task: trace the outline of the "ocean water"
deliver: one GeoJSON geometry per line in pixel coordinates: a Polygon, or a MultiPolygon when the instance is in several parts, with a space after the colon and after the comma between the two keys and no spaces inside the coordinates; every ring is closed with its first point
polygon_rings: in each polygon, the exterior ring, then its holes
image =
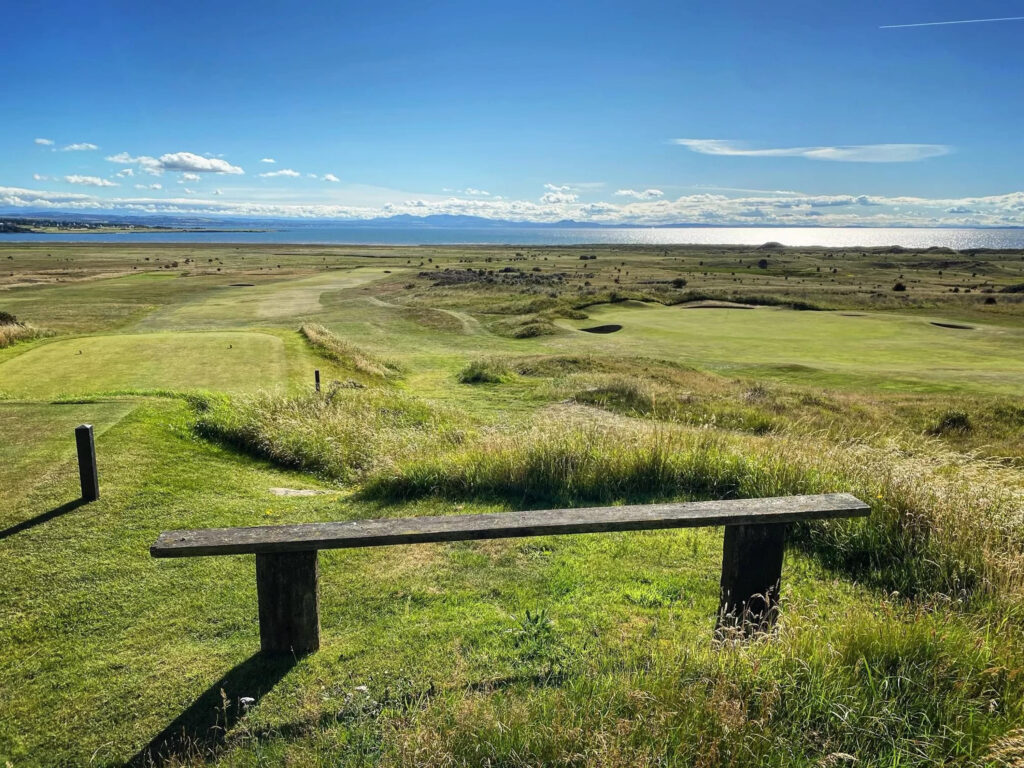
{"type": "Polygon", "coordinates": [[[910,248],[945,247],[956,249],[983,248],[1024,249],[1024,229],[826,228],[650,228],[623,229],[581,228],[401,228],[297,225],[276,228],[263,232],[202,232],[91,234],[0,234],[0,242],[215,243],[257,244],[261,243],[383,245],[501,244],[520,245],[561,245],[610,244],[643,245],[721,244],[758,245],[773,241],[789,246],[862,247],[897,245],[910,248]]]}

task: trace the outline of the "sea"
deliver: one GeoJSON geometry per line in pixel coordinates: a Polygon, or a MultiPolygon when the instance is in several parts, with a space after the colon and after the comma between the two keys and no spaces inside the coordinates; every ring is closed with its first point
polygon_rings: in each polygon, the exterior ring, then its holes
{"type": "Polygon", "coordinates": [[[959,250],[975,248],[998,249],[1024,249],[1024,228],[759,228],[691,227],[669,228],[531,228],[527,227],[491,228],[419,228],[335,226],[313,227],[308,225],[276,226],[265,231],[238,231],[138,232],[96,234],[0,234],[0,242],[163,243],[192,243],[366,245],[568,245],[757,245],[773,241],[788,246],[819,246],[825,248],[899,246],[910,248],[944,247],[959,250]]]}

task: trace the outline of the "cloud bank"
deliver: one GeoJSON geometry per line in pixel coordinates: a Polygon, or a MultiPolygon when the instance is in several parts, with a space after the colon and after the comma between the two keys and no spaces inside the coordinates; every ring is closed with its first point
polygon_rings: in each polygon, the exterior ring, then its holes
{"type": "MultiPolygon", "coordinates": [[[[101,197],[95,195],[0,186],[0,209],[91,211],[317,219],[361,219],[407,214],[418,216],[437,214],[465,215],[522,222],[550,223],[568,219],[589,223],[647,225],[684,224],[726,226],[764,226],[991,227],[1024,226],[1024,192],[979,197],[945,198],[863,195],[810,195],[795,193],[757,193],[732,196],[708,193],[689,194],[671,199],[626,199],[620,202],[584,202],[562,185],[550,185],[538,201],[463,197],[400,200],[376,206],[251,201],[237,202],[201,198],[101,197]]],[[[117,186],[103,178],[65,177],[67,182],[88,186],[117,186]]]]}

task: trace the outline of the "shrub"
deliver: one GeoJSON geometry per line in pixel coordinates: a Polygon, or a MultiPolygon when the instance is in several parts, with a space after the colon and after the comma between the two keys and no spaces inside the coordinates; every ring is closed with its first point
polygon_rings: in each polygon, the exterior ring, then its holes
{"type": "Polygon", "coordinates": [[[965,433],[971,431],[972,424],[968,414],[961,410],[948,410],[940,416],[937,422],[929,431],[931,434],[940,435],[951,433],[965,433]]]}
{"type": "Polygon", "coordinates": [[[905,284],[901,282],[896,282],[892,289],[895,292],[904,292],[908,289],[905,284]]]}
{"type": "Polygon", "coordinates": [[[489,359],[479,359],[472,362],[460,371],[457,377],[459,382],[467,384],[500,383],[507,380],[512,374],[508,364],[505,360],[489,359]]]}

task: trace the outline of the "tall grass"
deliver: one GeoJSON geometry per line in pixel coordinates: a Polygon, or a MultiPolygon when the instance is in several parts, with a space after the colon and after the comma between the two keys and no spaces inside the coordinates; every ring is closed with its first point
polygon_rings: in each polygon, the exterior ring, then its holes
{"type": "Polygon", "coordinates": [[[1020,593],[1024,579],[1024,498],[985,469],[967,461],[951,472],[948,456],[907,456],[900,450],[782,438],[736,438],[709,430],[618,425],[614,428],[539,428],[528,434],[487,436],[448,453],[404,460],[372,474],[363,487],[367,496],[396,500],[433,495],[452,499],[492,498],[518,505],[605,503],[662,499],[760,497],[848,490],[869,503],[873,512],[867,521],[819,522],[796,526],[793,539],[831,565],[885,588],[909,595],[938,592],[956,598],[981,589],[1020,593]]]}
{"type": "Polygon", "coordinates": [[[341,338],[322,325],[307,323],[300,326],[300,332],[320,354],[344,367],[352,369],[371,377],[386,379],[398,376],[401,372],[400,366],[393,362],[380,359],[367,352],[356,345],[341,338]]]}
{"type": "Polygon", "coordinates": [[[201,398],[196,428],[200,434],[234,444],[260,456],[336,480],[360,482],[364,497],[393,501],[430,497],[458,500],[498,500],[513,506],[604,504],[675,499],[750,498],[848,490],[872,506],[869,520],[819,522],[795,525],[792,540],[833,567],[878,586],[910,596],[940,593],[954,600],[979,592],[1024,597],[1024,493],[1013,471],[939,449],[934,443],[923,442],[916,452],[895,446],[778,435],[756,436],[620,419],[612,424],[582,426],[552,418],[528,431],[467,433],[456,416],[401,393],[371,388],[297,397],[263,395],[232,399],[201,398]]]}
{"type": "Polygon", "coordinates": [[[286,466],[306,470],[331,480],[351,481],[368,471],[385,467],[401,456],[430,448],[449,448],[460,443],[464,436],[444,414],[419,400],[392,391],[371,389],[339,389],[329,393],[289,397],[264,393],[231,399],[208,396],[197,396],[192,401],[197,412],[195,429],[200,435],[236,446],[256,455],[286,466]]]}
{"type": "Polygon", "coordinates": [[[0,349],[8,347],[16,343],[46,336],[52,335],[51,333],[37,328],[31,325],[14,321],[15,322],[8,322],[0,323],[0,349]]]}

